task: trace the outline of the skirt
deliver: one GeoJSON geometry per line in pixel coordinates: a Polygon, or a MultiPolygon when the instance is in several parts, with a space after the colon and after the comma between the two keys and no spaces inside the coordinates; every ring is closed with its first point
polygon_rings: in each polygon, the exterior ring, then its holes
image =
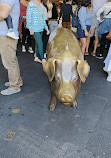
{"type": "Polygon", "coordinates": [[[97,33],[100,38],[101,38],[102,34],[108,33],[111,29],[111,18],[105,18],[103,22],[99,25],[97,33]]]}
{"type": "MultiPolygon", "coordinates": [[[[78,38],[86,38],[84,30],[82,30],[80,23],[77,28],[77,32],[78,38]]],[[[86,25],[87,30],[89,33],[90,30],[91,25],[90,27],[90,25],[86,25]]]]}

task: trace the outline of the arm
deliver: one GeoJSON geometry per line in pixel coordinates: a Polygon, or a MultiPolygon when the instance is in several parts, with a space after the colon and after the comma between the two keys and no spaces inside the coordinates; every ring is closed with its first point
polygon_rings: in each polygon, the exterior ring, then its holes
{"type": "Polygon", "coordinates": [[[97,15],[97,20],[99,21],[100,19],[101,21],[100,16],[105,10],[105,4],[103,7],[99,9],[96,15],[97,15]]]}
{"type": "Polygon", "coordinates": [[[0,21],[6,19],[8,16],[12,8],[12,6],[10,4],[2,2],[0,2],[0,21]]]}
{"type": "Polygon", "coordinates": [[[28,4],[26,15],[27,28],[30,30],[32,30],[32,21],[31,18],[32,20],[31,13],[31,9],[29,5],[28,4]]]}
{"type": "Polygon", "coordinates": [[[86,29],[86,9],[87,8],[83,7],[79,10],[78,16],[80,21],[81,26],[83,30],[86,29]]]}
{"type": "Polygon", "coordinates": [[[45,20],[44,8],[43,10],[43,22],[45,30],[47,31],[47,36],[50,32],[50,30],[49,32],[48,27],[45,20]]]}

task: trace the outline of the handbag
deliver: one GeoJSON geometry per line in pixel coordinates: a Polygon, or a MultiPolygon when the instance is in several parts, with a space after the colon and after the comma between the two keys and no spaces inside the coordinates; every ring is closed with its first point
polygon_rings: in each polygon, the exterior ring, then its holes
{"type": "Polygon", "coordinates": [[[108,35],[105,37],[110,40],[111,40],[111,30],[110,30],[108,35]]]}
{"type": "Polygon", "coordinates": [[[74,13],[73,12],[72,21],[72,27],[73,27],[77,28],[79,23],[78,13],[79,9],[77,7],[74,13]]]}

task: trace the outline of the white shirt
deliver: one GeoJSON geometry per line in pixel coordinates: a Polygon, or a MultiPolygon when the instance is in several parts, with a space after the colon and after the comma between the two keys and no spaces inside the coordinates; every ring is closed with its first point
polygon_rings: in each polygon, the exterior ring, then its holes
{"type": "Polygon", "coordinates": [[[52,10],[49,10],[48,13],[46,7],[42,4],[44,8],[45,20],[49,20],[47,19],[52,17],[52,10]]]}
{"type": "Polygon", "coordinates": [[[106,18],[111,18],[111,2],[107,2],[109,3],[104,4],[102,8],[101,7],[97,13],[97,20],[100,20],[100,16],[102,12],[103,13],[103,17],[106,18]]]}

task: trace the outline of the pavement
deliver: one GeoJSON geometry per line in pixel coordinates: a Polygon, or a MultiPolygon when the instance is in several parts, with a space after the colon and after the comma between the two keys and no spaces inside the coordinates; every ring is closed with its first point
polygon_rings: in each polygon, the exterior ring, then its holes
{"type": "MultiPolygon", "coordinates": [[[[4,96],[0,95],[0,158],[111,158],[111,83],[106,81],[107,74],[102,70],[103,66],[103,61],[91,56],[86,57],[87,60],[91,68],[91,71],[85,83],[82,84],[81,91],[78,97],[78,108],[74,109],[70,107],[63,106],[61,103],[57,102],[56,108],[54,112],[50,112],[48,108],[50,97],[50,88],[48,80],[45,74],[42,69],[42,65],[33,61],[33,55],[28,53],[22,53],[19,48],[17,54],[20,66],[22,79],[23,77],[24,84],[20,93],[9,96],[4,96]]],[[[4,68],[0,59],[0,90],[6,89],[5,88],[4,84],[7,80],[7,72],[4,68]]]]}

